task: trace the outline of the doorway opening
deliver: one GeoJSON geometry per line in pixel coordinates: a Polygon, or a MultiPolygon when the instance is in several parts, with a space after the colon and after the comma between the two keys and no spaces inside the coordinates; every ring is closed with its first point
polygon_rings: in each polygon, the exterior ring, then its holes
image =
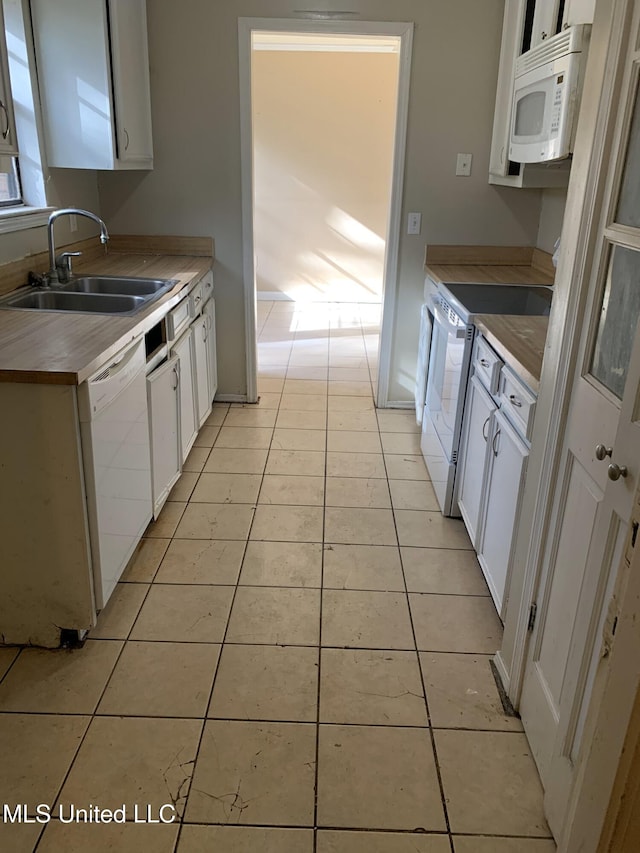
{"type": "MultiPolygon", "coordinates": [[[[243,151],[243,215],[247,325],[248,401],[253,402],[265,389],[258,380],[257,357],[277,368],[278,350],[286,348],[284,340],[256,338],[271,311],[283,332],[301,332],[304,325],[308,337],[328,342],[330,329],[362,327],[368,358],[358,364],[341,364],[344,376],[370,383],[379,407],[385,405],[391,347],[390,334],[395,296],[406,123],[411,25],[270,19],[240,19],[241,104],[243,151]]],[[[326,379],[337,378],[328,362],[326,379]]]]}

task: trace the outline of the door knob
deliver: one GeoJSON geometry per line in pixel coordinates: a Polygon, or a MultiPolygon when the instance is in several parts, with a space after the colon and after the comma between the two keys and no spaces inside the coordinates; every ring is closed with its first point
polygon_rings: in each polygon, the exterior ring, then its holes
{"type": "Polygon", "coordinates": [[[627,466],[619,466],[615,463],[611,463],[608,467],[608,475],[609,479],[613,481],[617,481],[620,477],[625,478],[628,473],[627,466]]]}
{"type": "Polygon", "coordinates": [[[607,457],[611,457],[613,449],[602,444],[598,444],[595,449],[595,455],[598,460],[602,461],[607,457]]]}

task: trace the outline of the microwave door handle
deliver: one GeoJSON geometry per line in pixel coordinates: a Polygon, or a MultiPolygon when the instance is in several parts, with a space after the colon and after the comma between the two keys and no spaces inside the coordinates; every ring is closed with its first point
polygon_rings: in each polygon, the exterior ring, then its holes
{"type": "Polygon", "coordinates": [[[444,327],[447,332],[453,335],[457,338],[464,338],[466,335],[466,327],[462,326],[454,325],[444,313],[439,305],[436,302],[433,306],[433,310],[436,323],[442,327],[444,327]]]}

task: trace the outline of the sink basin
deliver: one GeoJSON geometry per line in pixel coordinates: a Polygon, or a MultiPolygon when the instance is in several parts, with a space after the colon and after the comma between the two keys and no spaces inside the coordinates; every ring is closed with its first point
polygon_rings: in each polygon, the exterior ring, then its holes
{"type": "Polygon", "coordinates": [[[14,296],[4,301],[0,307],[21,309],[113,314],[131,314],[143,307],[146,301],[142,296],[82,293],[48,290],[33,291],[14,296]]]}
{"type": "Polygon", "coordinates": [[[142,296],[155,296],[170,290],[177,280],[107,276],[84,276],[72,279],[68,284],[59,286],[66,292],[77,292],[95,294],[108,294],[142,296]]]}

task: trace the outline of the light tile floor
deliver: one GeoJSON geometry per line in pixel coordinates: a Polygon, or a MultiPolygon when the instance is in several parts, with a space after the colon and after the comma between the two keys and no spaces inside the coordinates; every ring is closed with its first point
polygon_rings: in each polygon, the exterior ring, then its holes
{"type": "Polygon", "coordinates": [[[488,663],[502,631],[462,523],[440,516],[419,450],[419,438],[412,411],[375,411],[372,394],[376,371],[378,306],[275,303],[258,303],[261,401],[257,406],[216,404],[179,482],[81,651],[0,650],[0,803],[26,804],[31,814],[39,803],[116,808],[175,806],[182,820],[173,824],[0,824],[0,850],[93,853],[109,850],[195,853],[551,853],[556,849],[543,816],[540,783],[519,720],[504,715],[488,663]]]}

